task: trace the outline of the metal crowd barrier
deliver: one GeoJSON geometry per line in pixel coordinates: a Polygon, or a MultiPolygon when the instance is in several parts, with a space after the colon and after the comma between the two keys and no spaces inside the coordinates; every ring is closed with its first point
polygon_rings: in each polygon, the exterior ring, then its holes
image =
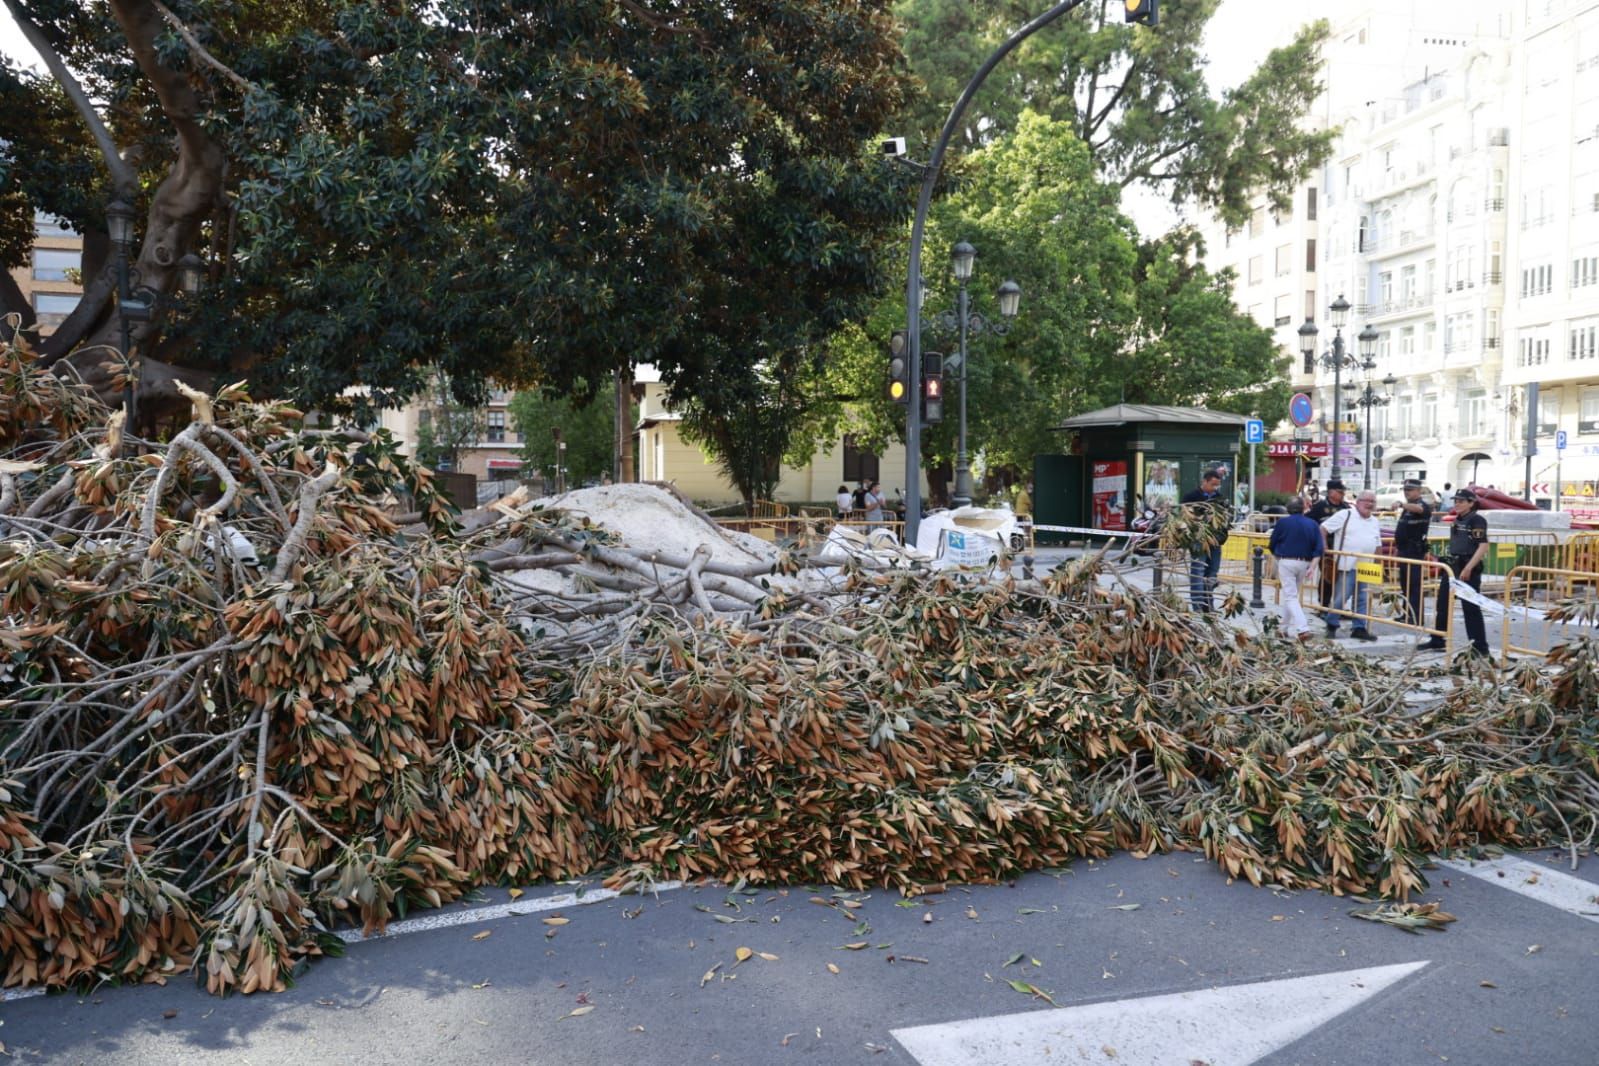
{"type": "Polygon", "coordinates": [[[1565,545],[1566,555],[1561,569],[1587,574],[1587,583],[1594,583],[1599,573],[1599,532],[1580,532],[1568,539],[1565,545]]]}
{"type": "Polygon", "coordinates": [[[1352,595],[1347,606],[1339,609],[1321,608],[1319,602],[1319,575],[1301,587],[1301,603],[1308,591],[1314,598],[1312,604],[1306,604],[1306,615],[1331,613],[1355,623],[1376,624],[1405,630],[1423,637],[1439,637],[1446,641],[1448,653],[1453,651],[1453,624],[1443,631],[1434,627],[1439,589],[1450,572],[1448,566],[1431,558],[1414,560],[1388,555],[1332,551],[1325,552],[1335,565],[1342,559],[1354,559],[1359,582],[1368,586],[1368,611],[1361,614],[1354,610],[1355,600],[1352,595]],[[1404,593],[1404,570],[1415,567],[1422,568],[1421,617],[1416,623],[1402,621],[1400,616],[1407,603],[1404,593]]]}
{"type": "Polygon", "coordinates": [[[1546,657],[1554,646],[1577,637],[1599,635],[1594,626],[1553,620],[1545,612],[1560,602],[1574,599],[1599,600],[1599,588],[1595,588],[1593,572],[1530,566],[1516,566],[1507,575],[1498,607],[1502,610],[1500,655],[1518,654],[1546,657]]]}

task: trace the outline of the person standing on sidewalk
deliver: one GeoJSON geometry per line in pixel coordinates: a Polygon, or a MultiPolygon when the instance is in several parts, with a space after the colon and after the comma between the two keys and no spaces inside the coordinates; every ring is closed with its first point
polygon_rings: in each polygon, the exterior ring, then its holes
{"type": "Polygon", "coordinates": [[[1369,630],[1368,587],[1358,580],[1358,564],[1362,561],[1360,556],[1373,556],[1381,546],[1381,526],[1374,514],[1376,501],[1374,492],[1367,490],[1358,495],[1353,509],[1340,511],[1321,524],[1335,551],[1339,553],[1335,558],[1336,577],[1329,610],[1324,616],[1328,638],[1336,637],[1340,622],[1333,610],[1342,609],[1348,601],[1355,615],[1350,634],[1353,639],[1368,641],[1377,639],[1369,630]]]}
{"type": "MultiPolygon", "coordinates": [[[[1325,493],[1320,499],[1313,502],[1307,513],[1310,519],[1320,525],[1325,526],[1326,520],[1339,512],[1349,510],[1350,505],[1346,498],[1345,484],[1339,479],[1328,479],[1325,493]]],[[[1323,610],[1330,605],[1335,585],[1335,571],[1330,558],[1324,558],[1318,581],[1318,601],[1323,610]]]]}
{"type": "Polygon", "coordinates": [[[1309,625],[1300,600],[1302,586],[1317,568],[1324,553],[1325,539],[1319,526],[1304,515],[1304,501],[1294,496],[1286,504],[1287,515],[1274,525],[1269,542],[1269,550],[1276,559],[1281,595],[1281,616],[1284,635],[1304,643],[1310,638],[1309,625]]]}
{"type": "Polygon", "coordinates": [[[1213,594],[1221,562],[1222,546],[1227,539],[1227,527],[1231,519],[1231,510],[1220,492],[1223,475],[1219,469],[1211,468],[1202,473],[1200,487],[1183,496],[1181,502],[1188,517],[1201,520],[1215,539],[1209,544],[1197,540],[1190,548],[1190,601],[1195,610],[1205,613],[1214,611],[1213,594]]]}
{"type": "MultiPolygon", "coordinates": [[[[1470,488],[1461,488],[1455,492],[1453,500],[1455,520],[1451,529],[1448,564],[1454,577],[1474,591],[1480,591],[1482,576],[1482,564],[1489,549],[1487,521],[1480,513],[1476,495],[1470,488]]],[[[1474,654],[1485,657],[1490,654],[1483,615],[1480,607],[1462,598],[1462,612],[1468,637],[1474,654]]],[[[1447,633],[1451,623],[1449,590],[1447,584],[1439,590],[1435,629],[1447,633]]],[[[1418,650],[1433,651],[1446,649],[1447,643],[1443,638],[1435,636],[1417,646],[1418,650]]]]}
{"type": "Polygon", "coordinates": [[[1425,568],[1421,563],[1428,557],[1428,538],[1432,517],[1432,508],[1422,497],[1422,483],[1416,479],[1407,479],[1403,484],[1403,494],[1394,535],[1394,548],[1398,558],[1405,561],[1400,563],[1400,576],[1406,609],[1402,622],[1421,627],[1424,623],[1421,606],[1423,577],[1425,568]]]}

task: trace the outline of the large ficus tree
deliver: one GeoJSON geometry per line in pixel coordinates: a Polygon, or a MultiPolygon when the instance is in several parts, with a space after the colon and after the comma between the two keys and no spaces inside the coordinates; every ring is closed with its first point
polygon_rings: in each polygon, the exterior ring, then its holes
{"type": "Polygon", "coordinates": [[[171,293],[180,256],[203,251],[213,274],[202,299],[135,329],[143,407],[158,410],[180,379],[250,378],[259,390],[325,406],[355,394],[391,404],[443,372],[462,401],[479,398],[490,380],[581,392],[639,361],[653,361],[685,392],[711,359],[754,358],[772,328],[824,333],[854,314],[882,276],[882,240],[902,223],[906,176],[873,157],[869,142],[901,104],[905,79],[891,20],[882,5],[841,0],[548,0],[536,4],[467,0],[388,4],[331,0],[273,6],[206,0],[3,0],[48,64],[45,76],[8,68],[0,77],[0,249],[16,264],[23,241],[4,239],[35,211],[60,216],[86,234],[85,298],[44,346],[44,356],[114,393],[104,345],[115,340],[114,277],[107,270],[104,205],[115,196],[139,205],[142,219],[133,255],[143,284],[171,293]],[[738,298],[744,286],[760,291],[763,302],[738,298]]]}
{"type": "MultiPolygon", "coordinates": [[[[1302,119],[1321,89],[1320,47],[1328,35],[1325,21],[1309,24],[1290,43],[1269,53],[1258,70],[1238,86],[1218,92],[1205,81],[1204,32],[1221,0],[1174,0],[1162,4],[1158,29],[1126,25],[1121,0],[1089,0],[1028,40],[994,72],[965,116],[957,147],[986,144],[1013,131],[1024,109],[1067,122],[1094,158],[1102,176],[1120,186],[1145,182],[1179,200],[1195,200],[1235,223],[1247,217],[1251,197],[1263,192],[1285,205],[1298,180],[1328,156],[1334,133],[1305,127],[1302,119]]],[[[936,135],[964,84],[996,45],[1044,6],[1028,0],[898,0],[894,8],[905,26],[904,49],[925,90],[911,98],[903,117],[907,130],[928,139],[936,135]]]]}

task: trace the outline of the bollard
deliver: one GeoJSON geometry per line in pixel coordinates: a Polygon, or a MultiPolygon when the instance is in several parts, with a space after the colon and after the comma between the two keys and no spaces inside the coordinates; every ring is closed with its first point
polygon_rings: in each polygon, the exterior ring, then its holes
{"type": "Polygon", "coordinates": [[[1253,547],[1252,554],[1252,596],[1249,606],[1253,609],[1260,609],[1266,606],[1263,597],[1264,549],[1258,544],[1253,547]]]}
{"type": "Polygon", "coordinates": [[[1026,553],[1022,555],[1023,580],[1032,580],[1034,577],[1034,565],[1035,561],[1034,556],[1030,553],[1026,553]]]}
{"type": "Polygon", "coordinates": [[[1154,567],[1152,581],[1152,590],[1158,593],[1162,588],[1164,564],[1163,556],[1158,548],[1154,554],[1154,567]]]}

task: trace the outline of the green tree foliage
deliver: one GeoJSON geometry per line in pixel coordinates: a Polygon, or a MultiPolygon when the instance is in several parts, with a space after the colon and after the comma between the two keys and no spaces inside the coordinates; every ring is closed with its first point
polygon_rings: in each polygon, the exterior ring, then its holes
{"type": "MultiPolygon", "coordinates": [[[[1096,160],[1104,176],[1120,186],[1145,181],[1168,191],[1174,200],[1195,199],[1236,223],[1247,216],[1250,197],[1264,191],[1283,207],[1297,181],[1329,155],[1332,133],[1302,129],[1300,121],[1320,89],[1320,47],[1329,32],[1324,21],[1305,26],[1290,45],[1273,50],[1255,73],[1235,88],[1216,94],[1206,85],[1202,36],[1220,0],[1184,0],[1163,5],[1158,30],[1125,25],[1120,0],[1090,0],[1026,42],[992,74],[965,117],[959,141],[970,148],[993,141],[1015,130],[1022,111],[1030,109],[1068,123],[1096,160]]],[[[950,107],[979,65],[1006,36],[1039,12],[1038,5],[1014,0],[897,0],[895,11],[905,26],[905,52],[926,89],[913,98],[904,116],[909,129],[931,142],[942,127],[950,107]]]]}
{"type": "MultiPolygon", "coordinates": [[[[113,192],[139,204],[143,217],[136,254],[142,281],[171,292],[180,255],[203,250],[213,262],[213,284],[199,307],[138,329],[146,401],[175,394],[174,379],[248,375],[257,391],[329,406],[358,384],[376,404],[415,394],[441,369],[464,405],[480,401],[490,382],[584,392],[611,370],[650,360],[683,389],[711,362],[758,360],[765,345],[799,343],[845,322],[882,280],[882,241],[903,219],[906,174],[876,159],[868,144],[901,103],[905,80],[892,21],[879,6],[844,0],[751,0],[734,5],[646,0],[553,0],[536,4],[449,0],[418,6],[328,0],[274,7],[219,0],[4,0],[60,66],[51,78],[7,71],[0,142],[33,146],[4,170],[0,209],[58,213],[87,233],[103,233],[102,205],[113,192]],[[63,166],[55,192],[28,180],[44,115],[76,117],[75,161],[93,143],[101,159],[89,174],[63,166]],[[79,87],[67,70],[93,72],[79,87]]],[[[95,379],[103,354],[68,355],[85,343],[115,339],[108,276],[93,273],[82,305],[51,340],[46,354],[95,379]]]]}
{"type": "MultiPolygon", "coordinates": [[[[517,392],[510,404],[511,419],[523,439],[522,455],[525,466],[541,473],[553,484],[557,451],[553,430],[559,429],[566,443],[566,484],[571,488],[602,477],[611,470],[614,447],[615,389],[610,379],[595,390],[592,401],[583,403],[539,390],[517,392]]],[[[629,425],[634,424],[638,406],[630,405],[629,425]]]]}
{"type": "MultiPolygon", "coordinates": [[[[957,190],[934,207],[928,230],[929,293],[924,321],[955,305],[955,286],[945,263],[952,244],[965,239],[979,250],[970,290],[972,308],[992,320],[999,317],[993,294],[1003,280],[1014,279],[1024,289],[1020,314],[1006,334],[969,340],[969,449],[983,453],[990,468],[1030,469],[1033,455],[1060,449],[1063,438],[1052,429],[1071,414],[1120,402],[1202,404],[1249,414],[1278,409],[1280,362],[1270,335],[1233,307],[1225,275],[1212,275],[1196,262],[1194,237],[1184,232],[1144,243],[1118,207],[1118,188],[1097,178],[1090,153],[1066,122],[1023,111],[1013,133],[968,155],[957,190]]],[[[896,292],[885,295],[865,323],[835,334],[808,428],[794,437],[793,459],[805,458],[799,446],[822,447],[848,429],[875,447],[903,434],[903,409],[883,398],[887,337],[903,323],[903,296],[896,292]]],[[[957,387],[946,379],[946,419],[924,435],[923,458],[928,468],[951,466],[955,453],[957,387]]],[[[924,351],[954,352],[954,335],[934,330],[924,334],[924,351]]]]}
{"type": "Polygon", "coordinates": [[[457,402],[449,381],[441,374],[435,374],[416,401],[418,420],[416,460],[429,468],[460,470],[463,449],[482,441],[487,423],[485,409],[457,402]]]}

